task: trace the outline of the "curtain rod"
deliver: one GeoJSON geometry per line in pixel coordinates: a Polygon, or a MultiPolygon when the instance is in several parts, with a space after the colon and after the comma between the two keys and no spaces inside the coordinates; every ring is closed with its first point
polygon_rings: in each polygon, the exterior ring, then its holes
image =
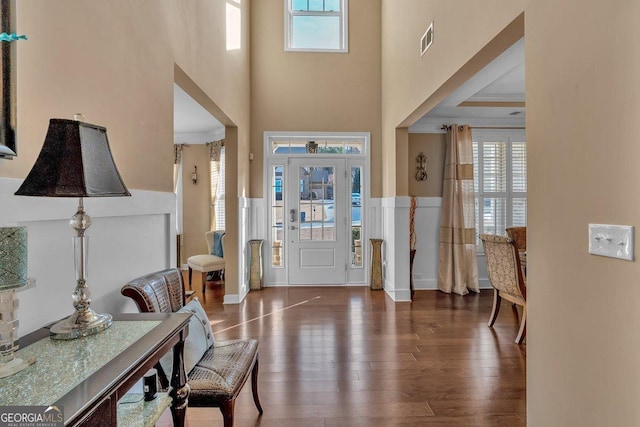
{"type": "MultiPolygon", "coordinates": [[[[185,143],[175,144],[173,145],[178,145],[189,148],[188,147],[192,146],[190,145],[204,145],[209,144],[217,141],[213,141],[211,142],[210,142],[202,144],[189,144],[185,143]]],[[[221,146],[222,147],[226,146],[224,140],[220,140],[221,146]]]]}
{"type": "MultiPolygon", "coordinates": [[[[482,126],[468,126],[472,129],[521,129],[523,130],[527,128],[525,127],[502,127],[482,126]]],[[[441,130],[445,130],[449,129],[451,125],[444,125],[444,123],[441,127],[441,130]]]]}
{"type": "Polygon", "coordinates": [[[482,126],[470,126],[470,128],[475,129],[523,129],[523,130],[527,128],[523,127],[500,127],[482,126]]]}

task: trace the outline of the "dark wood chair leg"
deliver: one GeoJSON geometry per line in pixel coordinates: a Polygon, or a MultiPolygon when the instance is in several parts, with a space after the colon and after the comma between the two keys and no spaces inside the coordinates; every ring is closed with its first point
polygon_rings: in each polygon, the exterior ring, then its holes
{"type": "Polygon", "coordinates": [[[203,295],[204,295],[206,291],[206,287],[207,277],[208,273],[206,272],[202,272],[202,291],[203,295]]]}
{"type": "Polygon", "coordinates": [[[192,289],[192,275],[193,271],[191,267],[190,268],[189,266],[188,271],[189,289],[192,289]]]}
{"type": "Polygon", "coordinates": [[[500,297],[499,292],[498,290],[494,288],[494,295],[492,312],[487,326],[492,327],[498,315],[502,298],[500,297]]]}
{"type": "Polygon", "coordinates": [[[252,372],[251,380],[253,399],[256,407],[261,415],[263,414],[263,410],[260,403],[258,393],[258,367],[259,365],[257,357],[252,372]]]}
{"type": "Polygon", "coordinates": [[[221,404],[220,409],[222,413],[224,421],[224,427],[233,427],[234,421],[234,415],[235,399],[226,401],[221,404]]]}

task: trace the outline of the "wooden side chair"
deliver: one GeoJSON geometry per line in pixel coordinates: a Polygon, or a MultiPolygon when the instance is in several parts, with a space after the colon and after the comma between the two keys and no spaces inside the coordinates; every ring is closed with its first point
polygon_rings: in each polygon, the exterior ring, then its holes
{"type": "Polygon", "coordinates": [[[512,238],[515,242],[517,247],[520,252],[526,252],[527,242],[527,227],[511,227],[504,229],[507,233],[508,237],[512,238]]]}
{"type": "Polygon", "coordinates": [[[508,237],[493,235],[483,234],[479,236],[483,243],[489,279],[494,289],[494,298],[492,312],[487,326],[492,327],[498,315],[502,298],[523,307],[521,322],[519,331],[515,341],[518,344],[522,343],[526,334],[526,281],[520,263],[518,249],[514,240],[508,237]]]}
{"type": "MultiPolygon", "coordinates": [[[[170,313],[180,311],[185,311],[193,313],[189,327],[189,334],[185,342],[184,357],[190,391],[188,399],[188,407],[219,407],[222,413],[225,427],[232,427],[234,423],[234,414],[235,400],[247,380],[251,376],[253,399],[260,414],[264,413],[258,395],[258,341],[254,339],[240,340],[214,341],[210,323],[198,300],[194,299],[186,305],[182,273],[176,269],[168,269],[140,277],[129,282],[121,290],[122,294],[133,299],[141,312],[155,312],[170,313]]],[[[157,366],[160,382],[163,387],[168,387],[168,375],[161,363],[157,366]]]]}

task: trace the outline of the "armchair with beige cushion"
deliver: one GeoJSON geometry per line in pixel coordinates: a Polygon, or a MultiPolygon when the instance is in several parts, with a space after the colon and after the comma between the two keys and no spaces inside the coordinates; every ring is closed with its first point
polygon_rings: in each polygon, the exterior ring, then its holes
{"type": "Polygon", "coordinates": [[[519,331],[515,341],[518,345],[524,340],[526,333],[526,282],[520,263],[518,249],[514,240],[508,237],[493,235],[483,234],[479,236],[483,243],[489,279],[494,289],[494,298],[492,312],[487,326],[492,327],[498,315],[502,298],[523,307],[519,331]]]}
{"type": "MultiPolygon", "coordinates": [[[[212,254],[214,251],[214,237],[215,233],[224,233],[224,230],[217,230],[213,231],[209,231],[204,234],[208,249],[208,254],[193,255],[187,259],[189,287],[191,290],[192,282],[192,275],[193,269],[202,273],[202,293],[206,293],[206,279],[208,273],[216,271],[224,272],[225,266],[224,256],[220,257],[212,254]]],[[[224,245],[225,235],[223,234],[221,238],[222,251],[224,255],[224,245]]]]}

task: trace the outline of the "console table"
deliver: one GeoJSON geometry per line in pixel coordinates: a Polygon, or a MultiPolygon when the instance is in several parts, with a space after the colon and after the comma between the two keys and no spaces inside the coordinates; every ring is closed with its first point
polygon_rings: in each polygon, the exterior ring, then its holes
{"type": "Polygon", "coordinates": [[[0,379],[0,406],[56,406],[64,410],[64,425],[113,426],[123,422],[118,420],[118,402],[134,384],[168,352],[173,349],[173,371],[170,390],[172,416],[175,426],[184,426],[189,389],[183,364],[184,340],[187,336],[190,313],[143,313],[139,314],[117,314],[111,327],[101,333],[68,341],[50,339],[48,329],[43,328],[20,339],[20,349],[16,356],[25,359],[36,356],[36,364],[10,377],[0,379]]]}

